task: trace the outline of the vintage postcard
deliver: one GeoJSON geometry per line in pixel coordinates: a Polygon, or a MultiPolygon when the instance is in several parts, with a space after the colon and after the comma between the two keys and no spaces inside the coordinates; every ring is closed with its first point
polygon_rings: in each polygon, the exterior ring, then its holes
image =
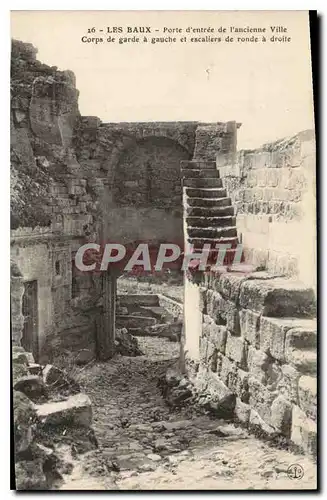
{"type": "Polygon", "coordinates": [[[12,490],[106,490],[127,491],[170,490],[317,490],[317,469],[316,158],[311,34],[316,14],[305,11],[11,11],[11,290],[13,474],[12,490]]]}

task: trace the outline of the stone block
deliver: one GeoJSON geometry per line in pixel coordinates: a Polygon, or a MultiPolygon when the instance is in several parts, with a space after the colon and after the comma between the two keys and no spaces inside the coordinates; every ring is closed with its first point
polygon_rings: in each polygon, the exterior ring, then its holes
{"type": "Polygon", "coordinates": [[[305,350],[295,349],[288,349],[285,353],[286,362],[290,364],[296,368],[302,374],[311,374],[315,375],[317,371],[317,354],[316,349],[310,349],[305,350]]]}
{"type": "Polygon", "coordinates": [[[236,397],[233,393],[222,381],[215,373],[208,372],[207,377],[207,386],[205,395],[207,400],[207,405],[211,410],[215,412],[217,416],[225,417],[233,415],[235,405],[236,397]]]}
{"type": "Polygon", "coordinates": [[[200,359],[201,363],[206,364],[207,360],[208,341],[209,340],[205,337],[201,337],[203,338],[200,338],[199,349],[200,359]]]}
{"type": "Polygon", "coordinates": [[[215,287],[216,291],[222,294],[225,298],[230,300],[237,304],[239,296],[241,285],[247,278],[247,274],[239,273],[225,273],[221,275],[220,279],[216,281],[215,287]]]}
{"type": "Polygon", "coordinates": [[[315,320],[303,320],[301,321],[297,321],[297,325],[299,322],[299,325],[289,330],[286,335],[285,344],[285,350],[288,350],[290,348],[302,349],[309,348],[315,348],[317,344],[317,325],[315,320]]]}
{"type": "Polygon", "coordinates": [[[260,349],[269,354],[279,361],[284,362],[285,360],[285,340],[287,331],[296,326],[298,320],[295,318],[274,318],[262,316],[260,319],[260,349]]]}
{"type": "Polygon", "coordinates": [[[246,425],[248,425],[250,416],[250,412],[251,410],[250,405],[243,402],[241,400],[239,397],[237,397],[234,412],[237,419],[237,420],[246,425]]]}
{"type": "Polygon", "coordinates": [[[317,381],[316,377],[306,376],[301,376],[298,382],[298,399],[300,408],[305,412],[306,416],[310,418],[315,421],[317,420],[317,381]]]}
{"type": "Polygon", "coordinates": [[[237,308],[234,304],[233,302],[228,301],[226,305],[226,325],[227,329],[235,335],[239,335],[240,333],[240,323],[239,312],[237,308]]]}
{"type": "Polygon", "coordinates": [[[69,397],[66,401],[46,403],[41,405],[36,405],[37,416],[44,425],[59,425],[78,426],[87,427],[91,426],[92,420],[92,410],[90,398],[84,394],[80,393],[69,397]]]}
{"type": "Polygon", "coordinates": [[[312,317],[315,313],[315,298],[314,291],[301,283],[289,279],[275,278],[270,280],[247,280],[242,283],[240,293],[240,304],[242,308],[250,309],[265,316],[276,317],[312,317]]]}
{"type": "Polygon", "coordinates": [[[237,367],[235,362],[231,361],[228,357],[222,355],[221,359],[221,363],[219,375],[224,384],[231,390],[236,393],[236,381],[237,367]]]}
{"type": "Polygon", "coordinates": [[[315,456],[317,455],[317,427],[316,422],[306,417],[305,413],[296,405],[293,405],[292,412],[292,418],[291,441],[293,442],[302,449],[306,452],[311,454],[315,456]]]}
{"type": "Polygon", "coordinates": [[[217,325],[214,323],[210,324],[207,324],[203,325],[203,333],[214,345],[219,352],[224,353],[225,353],[225,349],[227,336],[227,330],[225,326],[221,325],[217,325]]]}
{"type": "Polygon", "coordinates": [[[204,314],[207,314],[207,294],[208,290],[206,287],[202,286],[199,287],[200,302],[199,307],[200,311],[204,314]]]}
{"type": "Polygon", "coordinates": [[[280,169],[273,168],[269,168],[271,169],[267,170],[267,179],[266,177],[268,187],[273,187],[277,188],[280,183],[282,176],[279,170],[280,169]]]}
{"type": "Polygon", "coordinates": [[[292,413],[292,404],[288,401],[282,396],[278,396],[272,403],[271,412],[271,420],[270,422],[273,427],[283,435],[289,438],[291,433],[292,413]]]}
{"type": "Polygon", "coordinates": [[[259,347],[260,337],[259,338],[260,315],[250,310],[243,309],[239,311],[240,330],[242,337],[246,340],[252,345],[257,348],[259,347]]]}
{"type": "Polygon", "coordinates": [[[210,340],[203,336],[200,340],[200,361],[207,366],[209,366],[212,371],[217,371],[217,354],[218,356],[217,350],[214,345],[210,340]]]}
{"type": "Polygon", "coordinates": [[[235,361],[241,367],[246,367],[246,347],[243,338],[232,335],[231,332],[228,332],[227,336],[225,353],[227,357],[235,361]]]}
{"type": "Polygon", "coordinates": [[[247,403],[248,403],[249,399],[249,387],[248,383],[249,373],[241,369],[238,369],[236,375],[236,394],[238,395],[242,402],[247,403]]]}
{"type": "Polygon", "coordinates": [[[274,400],[278,395],[278,391],[270,391],[254,377],[250,375],[248,379],[249,391],[250,396],[249,399],[249,403],[252,408],[257,411],[263,420],[271,426],[271,412],[272,404],[274,400]]]}
{"type": "Polygon", "coordinates": [[[247,361],[249,373],[257,378],[258,381],[263,384],[266,384],[270,367],[272,360],[264,351],[257,349],[249,345],[248,352],[248,357],[247,361]]]}
{"type": "Polygon", "coordinates": [[[249,421],[249,426],[250,430],[253,430],[264,434],[265,435],[269,436],[273,436],[277,434],[274,428],[271,426],[266,422],[264,420],[259,414],[257,411],[251,408],[250,412],[249,421]]]}
{"type": "Polygon", "coordinates": [[[277,389],[281,395],[282,395],[288,400],[296,404],[298,400],[298,381],[302,374],[296,370],[293,366],[286,364],[283,365],[281,365],[281,377],[277,385],[277,389]]]}
{"type": "Polygon", "coordinates": [[[225,299],[220,293],[213,290],[208,290],[207,297],[207,311],[211,318],[218,323],[226,324],[227,328],[236,333],[234,334],[239,334],[240,329],[239,325],[239,321],[238,312],[234,302],[225,299]]]}
{"type": "Polygon", "coordinates": [[[219,314],[222,308],[222,305],[223,299],[220,293],[216,292],[213,290],[208,290],[207,293],[207,312],[210,317],[215,321],[219,322],[219,314]]]}

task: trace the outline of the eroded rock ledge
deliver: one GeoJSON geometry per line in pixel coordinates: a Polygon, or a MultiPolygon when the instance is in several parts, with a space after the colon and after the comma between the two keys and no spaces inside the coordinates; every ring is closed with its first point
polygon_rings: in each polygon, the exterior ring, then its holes
{"type": "Polygon", "coordinates": [[[32,355],[19,346],[13,346],[13,398],[14,420],[15,454],[15,467],[16,489],[21,490],[47,490],[56,489],[60,486],[73,470],[73,459],[80,454],[97,448],[97,441],[92,428],[92,408],[90,398],[81,391],[79,384],[69,375],[53,365],[42,366],[35,363],[32,355]]]}

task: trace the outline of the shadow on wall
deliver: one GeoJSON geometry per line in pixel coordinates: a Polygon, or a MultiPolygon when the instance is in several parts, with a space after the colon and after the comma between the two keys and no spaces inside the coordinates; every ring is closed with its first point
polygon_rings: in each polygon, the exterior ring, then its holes
{"type": "Polygon", "coordinates": [[[176,142],[168,138],[162,137],[152,137],[134,142],[132,146],[124,150],[116,167],[113,185],[113,193],[112,202],[108,204],[108,217],[105,223],[105,235],[112,240],[112,234],[118,241],[138,239],[149,240],[158,239],[172,242],[177,241],[183,241],[182,206],[182,195],[180,165],[180,161],[190,159],[190,153],[176,142]]]}

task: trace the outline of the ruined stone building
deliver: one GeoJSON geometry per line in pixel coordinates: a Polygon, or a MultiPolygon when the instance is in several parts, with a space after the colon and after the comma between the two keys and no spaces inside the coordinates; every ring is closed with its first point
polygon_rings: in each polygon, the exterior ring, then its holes
{"type": "Polygon", "coordinates": [[[252,151],[237,151],[237,122],[218,123],[180,122],[127,123],[103,123],[97,117],[80,115],[74,73],[45,65],[37,60],[35,47],[14,40],[12,47],[11,104],[11,204],[12,216],[11,253],[12,267],[11,282],[12,340],[34,354],[36,359],[50,359],[54,350],[91,348],[99,359],[109,359],[114,353],[116,277],[113,273],[79,273],[74,265],[74,254],[85,242],[105,242],[132,243],[137,241],[191,243],[198,249],[206,242],[225,242],[243,245],[243,268],[223,273],[186,273],[184,283],[183,369],[213,407],[222,406],[245,424],[259,425],[267,431],[274,429],[314,453],[316,426],[315,226],[315,145],[313,131],[305,131],[290,139],[274,142],[252,151]]]}

